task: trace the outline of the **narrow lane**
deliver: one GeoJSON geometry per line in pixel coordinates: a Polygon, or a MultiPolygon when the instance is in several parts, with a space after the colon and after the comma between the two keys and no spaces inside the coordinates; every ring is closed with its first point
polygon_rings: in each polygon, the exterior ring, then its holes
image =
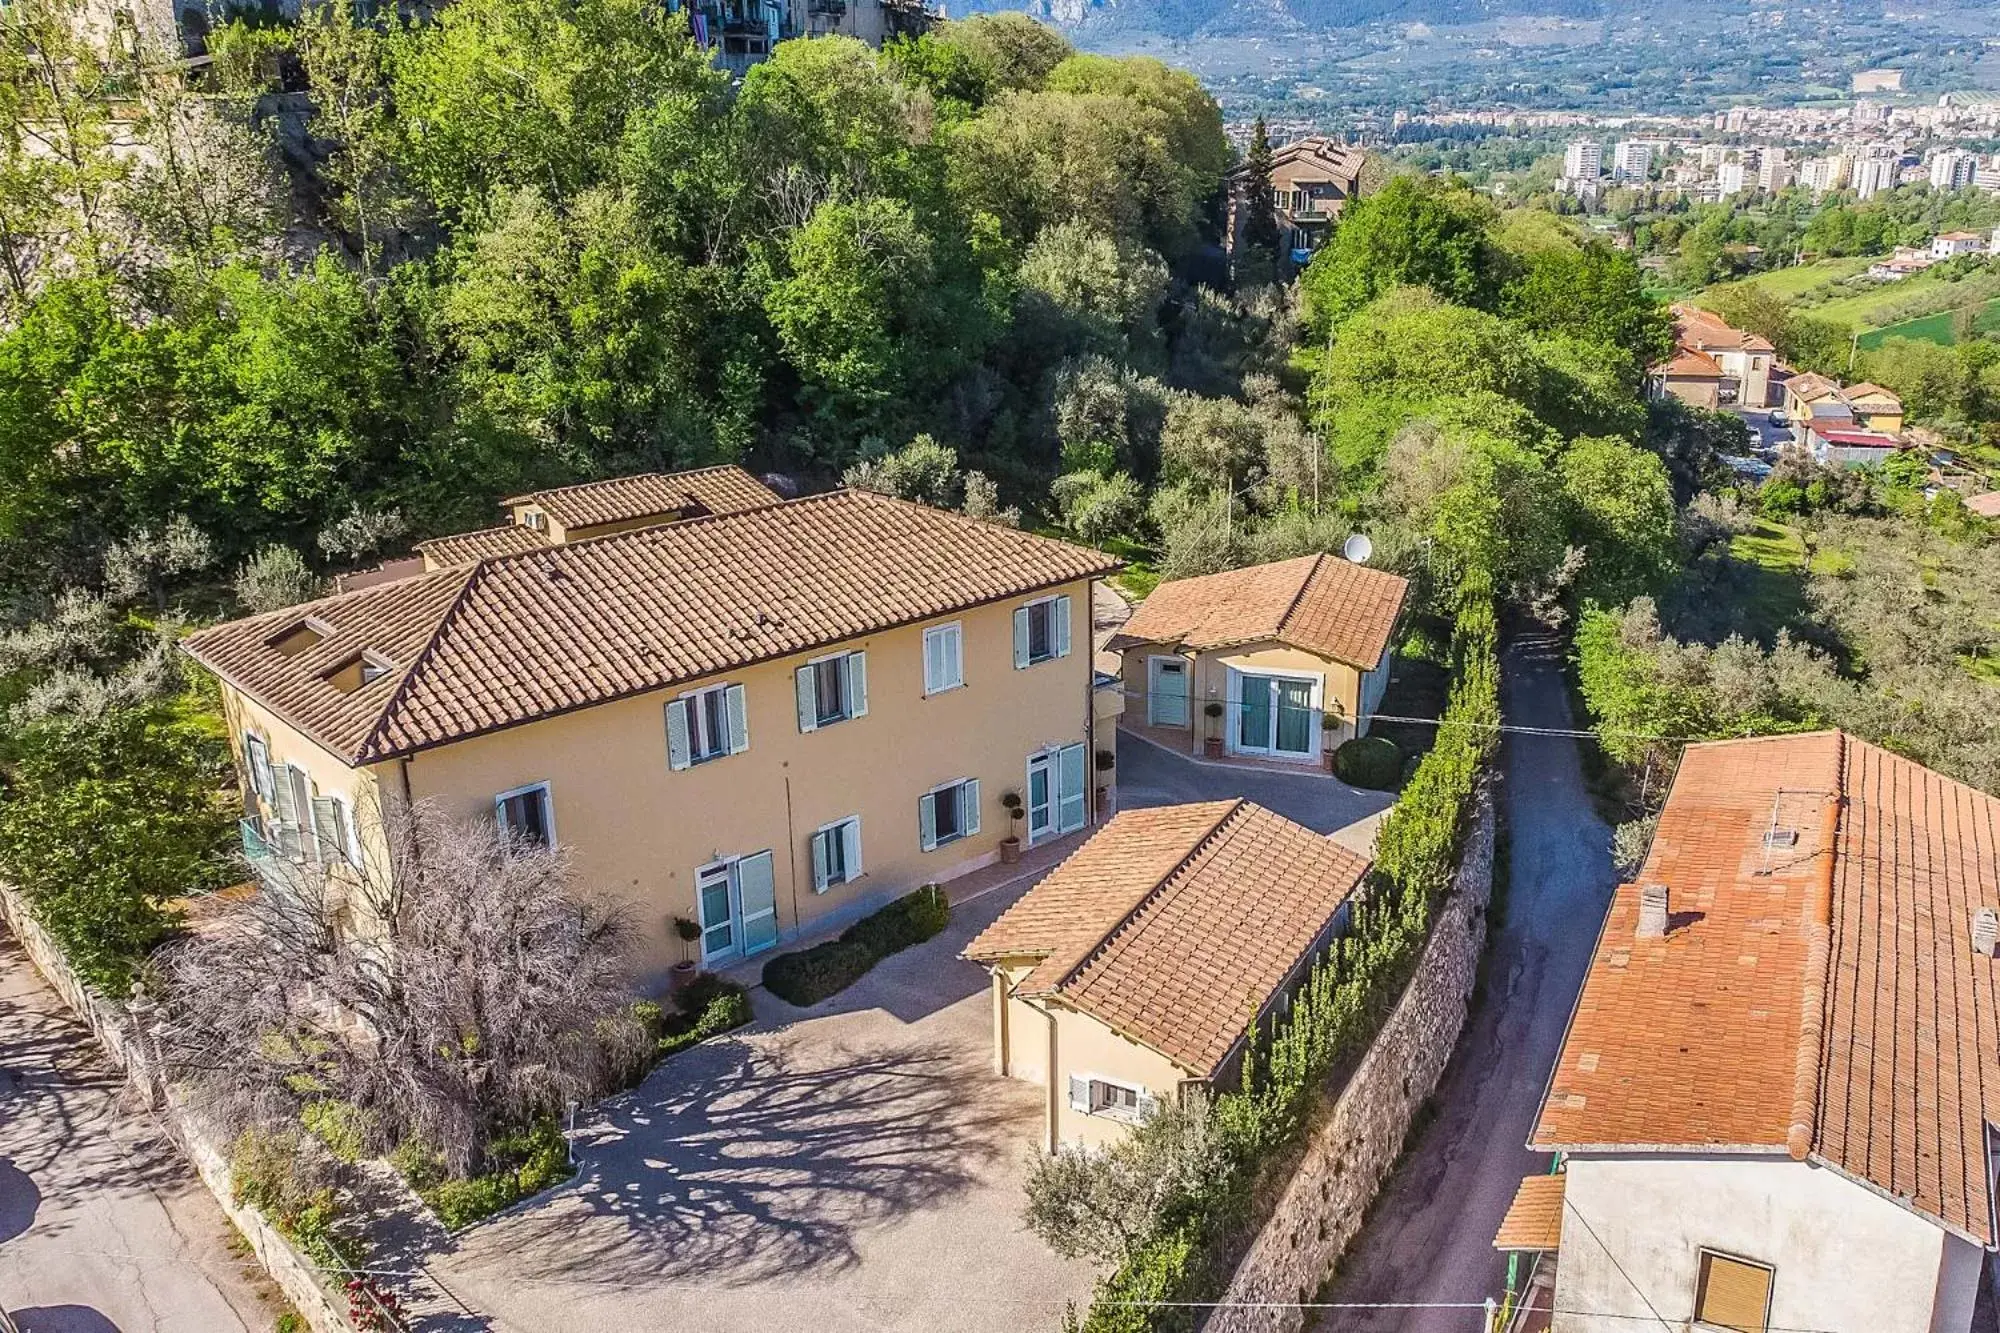
{"type": "MultiPolygon", "coordinates": [[[[1548,1158],[1523,1147],[1591,955],[1615,878],[1609,858],[1609,831],[1591,808],[1574,739],[1509,734],[1502,745],[1503,792],[1510,847],[1510,887],[1489,951],[1480,1007],[1472,1016],[1433,1103],[1433,1116],[1388,1184],[1327,1301],[1360,1303],[1475,1303],[1501,1291],[1506,1261],[1490,1245],[1521,1176],[1547,1169],[1548,1158]]],[[[1561,642],[1554,634],[1522,634],[1509,644],[1503,656],[1503,697],[1507,721],[1521,726],[1572,726],[1562,675],[1561,642]]],[[[1477,1309],[1324,1311],[1315,1326],[1324,1333],[1477,1333],[1483,1321],[1477,1309]]]]}
{"type": "Polygon", "coordinates": [[[27,1333],[234,1333],[270,1328],[275,1317],[230,1249],[234,1233],[224,1214],[148,1116],[119,1109],[120,1080],[82,1026],[40,978],[15,940],[0,932],[0,1303],[27,1333]]]}

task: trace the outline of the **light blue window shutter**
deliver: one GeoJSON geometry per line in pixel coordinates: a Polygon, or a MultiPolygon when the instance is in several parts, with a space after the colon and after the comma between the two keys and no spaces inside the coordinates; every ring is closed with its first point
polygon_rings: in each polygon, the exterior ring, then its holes
{"type": "Polygon", "coordinates": [[[960,825],[963,835],[970,836],[980,832],[980,793],[978,780],[974,779],[962,783],[959,788],[960,812],[960,825]]]}
{"type": "Polygon", "coordinates": [[[943,688],[942,652],[944,633],[941,629],[926,631],[924,639],[925,673],[925,694],[932,694],[943,688]]]}
{"type": "Polygon", "coordinates": [[[864,874],[860,832],[861,827],[859,817],[853,817],[843,822],[838,830],[843,842],[844,865],[847,878],[851,880],[864,874]]]}
{"type": "Polygon", "coordinates": [[[1016,669],[1023,669],[1029,665],[1029,650],[1030,640],[1028,607],[1020,607],[1013,614],[1013,628],[1014,662],[1016,669]]]}
{"type": "Polygon", "coordinates": [[[340,833],[335,803],[332,798],[314,796],[311,801],[311,814],[314,828],[317,860],[323,867],[342,857],[344,843],[340,833]]]}
{"type": "Polygon", "coordinates": [[[668,702],[665,707],[669,764],[670,770],[679,771],[691,766],[691,752],[687,700],[676,699],[668,702]]]}
{"type": "Polygon", "coordinates": [[[1071,598],[1066,595],[1054,599],[1051,615],[1052,621],[1052,642],[1054,655],[1060,657],[1069,655],[1071,642],[1070,624],[1071,598]]]}
{"type": "Polygon", "coordinates": [[[845,660],[847,692],[847,713],[850,718],[857,718],[866,715],[868,708],[865,652],[856,651],[847,655],[845,660]]]}
{"type": "Polygon", "coordinates": [[[813,886],[815,892],[824,892],[828,886],[829,871],[827,851],[827,831],[822,830],[814,833],[810,839],[811,847],[813,886]]]}
{"type": "Polygon", "coordinates": [[[726,712],[729,731],[729,751],[733,754],[748,750],[747,715],[747,694],[744,685],[732,685],[727,688],[725,695],[726,712]]]}
{"type": "Polygon", "coordinates": [[[817,703],[813,668],[809,665],[798,668],[795,674],[798,725],[801,733],[810,733],[817,728],[817,703]]]}
{"type": "Polygon", "coordinates": [[[1058,753],[1058,825],[1061,832],[1070,832],[1082,828],[1086,820],[1085,781],[1085,747],[1079,743],[1062,748],[1058,753]]]}
{"type": "Polygon", "coordinates": [[[351,807],[346,801],[336,798],[336,810],[345,858],[350,865],[357,869],[361,866],[362,857],[357,825],[351,807]]]}
{"type": "Polygon", "coordinates": [[[937,793],[928,793],[919,798],[920,850],[927,852],[936,849],[936,820],[934,802],[937,793]]]}
{"type": "Polygon", "coordinates": [[[1090,1084],[1088,1079],[1077,1075],[1072,1075],[1068,1077],[1069,1104],[1071,1109],[1087,1113],[1090,1109],[1090,1084]]]}
{"type": "Polygon", "coordinates": [[[291,770],[287,767],[283,773],[275,775],[270,799],[278,822],[284,824],[296,824],[300,818],[296,803],[296,792],[291,780],[291,770]]]}

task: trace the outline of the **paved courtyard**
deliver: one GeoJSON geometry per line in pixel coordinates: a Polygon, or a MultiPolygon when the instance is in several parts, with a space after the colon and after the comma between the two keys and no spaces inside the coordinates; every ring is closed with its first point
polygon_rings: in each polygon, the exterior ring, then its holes
{"type": "Polygon", "coordinates": [[[579,1177],[526,1210],[475,1228],[430,1263],[445,1284],[502,1330],[808,1330],[990,1330],[997,1333],[1057,1328],[1066,1300],[1085,1305],[1094,1277],[1087,1266],[1058,1259],[1020,1225],[1021,1171],[1042,1125],[1042,1090],[991,1073],[990,1009],[984,970],[955,957],[968,940],[1027,887],[1024,883],[962,903],[941,937],[887,959],[854,987],[806,1011],[756,991],[757,1024],[668,1061],[638,1092],[609,1102],[578,1136],[579,1177]]]}
{"type": "Polygon", "coordinates": [[[1287,773],[1268,768],[1199,760],[1173,753],[1121,729],[1118,748],[1118,798],[1120,809],[1244,797],[1318,832],[1334,835],[1336,840],[1365,855],[1371,852],[1375,825],[1394,801],[1393,793],[1358,788],[1318,771],[1287,773]]]}

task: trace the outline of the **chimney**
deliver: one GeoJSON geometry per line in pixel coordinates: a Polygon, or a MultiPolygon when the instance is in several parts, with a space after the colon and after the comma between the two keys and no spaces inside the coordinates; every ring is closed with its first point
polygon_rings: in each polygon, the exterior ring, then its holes
{"type": "Polygon", "coordinates": [[[1639,938],[1663,938],[1667,932],[1668,922],[1668,887],[1663,884],[1645,884],[1640,889],[1639,915],[1635,934],[1639,938]]]}
{"type": "Polygon", "coordinates": [[[2000,955],[2000,913],[1989,907],[1981,907],[1974,912],[1972,920],[1972,946],[1975,954],[1990,958],[2000,955]]]}

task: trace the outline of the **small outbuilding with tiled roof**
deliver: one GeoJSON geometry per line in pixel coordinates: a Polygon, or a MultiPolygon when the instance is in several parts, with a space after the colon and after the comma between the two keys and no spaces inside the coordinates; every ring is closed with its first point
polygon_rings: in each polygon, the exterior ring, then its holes
{"type": "Polygon", "coordinates": [[[1106,646],[1121,654],[1126,723],[1165,743],[1194,752],[1313,763],[1355,735],[1363,735],[1389,681],[1394,636],[1408,598],[1408,581],[1397,575],[1322,553],[1159,584],[1106,646]]]}
{"type": "Polygon", "coordinates": [[[1594,1333],[1655,1321],[1702,1329],[1865,1329],[1881,1333],[1965,1333],[1986,1252],[1996,1246],[1993,1138],[2000,1102],[2000,800],[1841,732],[1821,732],[1692,745],[1686,750],[1638,876],[1616,890],[1528,1146],[1564,1155],[1564,1178],[1556,1286],[1556,1308],[1582,1312],[1562,1328],[1594,1333]]]}
{"type": "Polygon", "coordinates": [[[1237,1078],[1250,1025],[1283,1006],[1348,918],[1350,904],[1371,863],[1331,839],[1241,799],[1122,811],[969,943],[963,956],[991,968],[996,1070],[1048,1088],[1047,1144],[1110,1142],[1190,1086],[1228,1085],[1237,1078]]]}

